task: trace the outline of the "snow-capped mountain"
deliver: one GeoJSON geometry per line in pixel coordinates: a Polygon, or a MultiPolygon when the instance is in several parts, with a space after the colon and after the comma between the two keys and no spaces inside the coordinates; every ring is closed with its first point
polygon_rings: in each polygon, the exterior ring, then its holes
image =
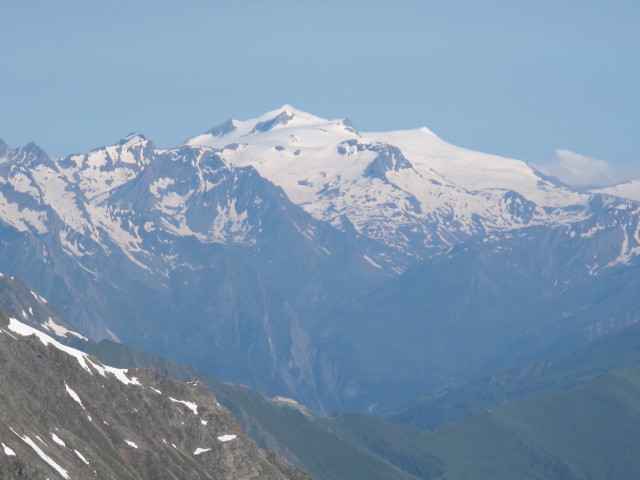
{"type": "Polygon", "coordinates": [[[3,240],[0,262],[4,271],[19,275],[52,300],[87,336],[125,340],[140,347],[201,366],[210,373],[288,394],[302,382],[310,393],[316,388],[310,370],[306,327],[299,322],[314,310],[361,295],[390,274],[373,265],[367,254],[376,256],[386,247],[364,237],[348,234],[316,219],[291,202],[282,191],[249,167],[236,167],[209,148],[185,146],[165,151],[156,150],[140,136],[129,136],[114,147],[99,148],[85,156],[74,156],[54,161],[33,144],[14,150],[4,147],[0,161],[0,234],[3,240]],[[95,171],[100,180],[91,181],[95,171]]]}
{"type": "Polygon", "coordinates": [[[548,224],[565,224],[585,218],[588,213],[588,195],[578,193],[545,178],[521,161],[471,151],[448,144],[427,129],[378,133],[359,132],[348,120],[324,120],[286,105],[255,119],[244,121],[231,120],[203,134],[187,140],[188,145],[208,146],[219,150],[220,156],[239,166],[253,166],[264,177],[283,188],[289,198],[315,217],[342,229],[347,222],[360,233],[412,256],[423,257],[430,251],[447,248],[474,234],[504,231],[529,225],[548,224]]]}
{"type": "Polygon", "coordinates": [[[413,261],[406,257],[423,258],[477,234],[495,233],[532,225],[560,225],[582,220],[590,216],[590,195],[574,191],[539,174],[522,161],[474,152],[450,145],[425,128],[383,133],[360,133],[349,120],[324,120],[286,105],[255,119],[244,121],[231,120],[207,132],[187,140],[183,146],[168,150],[157,150],[143,135],[131,134],[114,145],[53,161],[33,143],[14,151],[5,146],[1,150],[0,211],[5,222],[22,231],[47,232],[54,216],[66,227],[57,236],[67,250],[79,257],[101,248],[110,253],[114,245],[139,267],[164,274],[175,266],[168,256],[159,260],[145,241],[149,237],[165,234],[175,237],[193,236],[202,243],[255,244],[263,231],[261,214],[252,213],[263,201],[241,179],[257,174],[282,189],[288,198],[318,220],[371,239],[362,257],[373,266],[398,273],[413,261]],[[238,198],[243,194],[257,197],[253,200],[238,198]]]}
{"type": "MultiPolygon", "coordinates": [[[[581,193],[542,175],[521,161],[475,152],[450,145],[425,128],[383,133],[361,133],[349,120],[326,120],[286,106],[247,121],[231,120],[176,147],[161,151],[140,134],[131,134],[113,145],[53,161],[34,144],[14,149],[0,143],[0,270],[23,278],[49,298],[86,337],[120,339],[142,349],[193,364],[215,376],[251,385],[270,395],[294,396],[313,407],[329,410],[344,405],[347,398],[359,409],[380,392],[362,387],[359,394],[341,380],[352,379],[369,352],[328,344],[347,327],[359,332],[352,345],[367,344],[379,334],[348,315],[357,299],[370,299],[414,265],[438,257],[437,263],[465,242],[475,242],[498,255],[506,236],[524,231],[522,244],[548,241],[562,230],[578,251],[585,267],[574,280],[597,276],[614,267],[633,267],[640,252],[638,203],[607,192],[581,193]]],[[[402,318],[390,317],[392,310],[381,304],[375,321],[404,328],[402,318]]],[[[562,272],[566,258],[557,255],[548,269],[562,272]]],[[[461,274],[452,256],[452,277],[461,274]]],[[[514,256],[508,268],[517,269],[520,260],[514,256]]],[[[406,362],[419,360],[410,354],[406,362]]]]}

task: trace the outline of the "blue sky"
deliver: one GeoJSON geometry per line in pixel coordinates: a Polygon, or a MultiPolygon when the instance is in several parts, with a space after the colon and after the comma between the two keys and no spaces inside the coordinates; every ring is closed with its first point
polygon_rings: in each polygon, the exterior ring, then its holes
{"type": "Polygon", "coordinates": [[[640,164],[636,143],[640,133],[640,3],[633,0],[445,1],[207,1],[0,1],[0,52],[3,66],[0,75],[0,137],[12,147],[34,140],[54,157],[110,144],[132,131],[143,133],[161,147],[172,146],[231,117],[246,119],[286,104],[328,118],[348,117],[363,131],[428,127],[444,139],[463,147],[519,158],[538,164],[554,160],[556,148],[629,167],[640,164]]]}

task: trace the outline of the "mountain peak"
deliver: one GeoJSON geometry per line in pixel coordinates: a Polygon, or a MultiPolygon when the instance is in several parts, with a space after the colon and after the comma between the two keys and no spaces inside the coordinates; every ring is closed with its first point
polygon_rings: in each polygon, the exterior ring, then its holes
{"type": "Polygon", "coordinates": [[[10,149],[6,143],[1,139],[0,140],[0,157],[4,157],[10,150],[10,149]]]}
{"type": "Polygon", "coordinates": [[[279,108],[268,112],[252,120],[248,120],[247,122],[254,122],[258,123],[267,122],[276,118],[284,119],[285,118],[289,118],[288,124],[291,120],[295,119],[296,123],[311,124],[320,124],[328,122],[328,120],[298,109],[288,104],[284,104],[279,108]]]}
{"type": "Polygon", "coordinates": [[[132,146],[148,142],[147,138],[143,135],[138,133],[131,133],[126,136],[118,141],[117,146],[132,146]]]}
{"type": "MultiPolygon", "coordinates": [[[[32,141],[21,147],[13,151],[14,160],[26,167],[31,168],[43,164],[51,164],[51,160],[45,151],[40,148],[36,143],[32,141]]],[[[7,148],[7,152],[11,151],[7,148]]]]}
{"type": "Polygon", "coordinates": [[[279,108],[276,110],[280,112],[293,113],[305,113],[288,104],[284,104],[279,108]]]}

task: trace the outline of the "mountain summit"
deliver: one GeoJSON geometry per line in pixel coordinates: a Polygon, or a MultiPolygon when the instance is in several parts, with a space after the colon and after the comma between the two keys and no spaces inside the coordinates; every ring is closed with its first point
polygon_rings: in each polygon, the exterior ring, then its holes
{"type": "Polygon", "coordinates": [[[522,161],[470,151],[447,143],[425,128],[403,131],[368,133],[359,131],[347,120],[325,120],[286,105],[259,117],[242,122],[234,120],[187,140],[186,145],[215,148],[219,155],[235,165],[254,167],[263,176],[284,189],[288,197],[316,218],[343,229],[346,222],[362,234],[413,257],[421,258],[435,251],[445,249],[470,236],[480,233],[499,232],[530,225],[553,223],[569,223],[583,218],[590,196],[575,192],[542,176],[522,161]]]}

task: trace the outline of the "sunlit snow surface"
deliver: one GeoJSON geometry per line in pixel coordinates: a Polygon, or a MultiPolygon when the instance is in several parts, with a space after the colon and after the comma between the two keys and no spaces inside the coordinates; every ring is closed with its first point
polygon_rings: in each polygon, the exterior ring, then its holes
{"type": "Polygon", "coordinates": [[[85,408],[81,400],[75,391],[73,391],[65,382],[65,387],[67,392],[71,397],[71,398],[79,404],[83,409],[85,408]]]}
{"type": "Polygon", "coordinates": [[[622,183],[617,185],[590,190],[592,191],[590,192],[610,195],[627,199],[635,201],[640,201],[640,180],[635,180],[630,182],[622,183]]]}
{"type": "Polygon", "coordinates": [[[56,335],[62,337],[66,337],[67,335],[71,335],[84,340],[88,342],[88,339],[79,333],[68,329],[62,326],[57,324],[49,317],[47,321],[43,325],[44,328],[52,332],[56,335]]]}
{"type": "Polygon", "coordinates": [[[135,377],[131,378],[127,377],[127,370],[106,366],[92,361],[87,354],[76,349],[63,345],[48,335],[34,328],[24,324],[14,318],[10,318],[8,329],[20,335],[25,336],[36,335],[44,345],[51,345],[75,358],[83,369],[92,374],[96,370],[100,375],[104,376],[108,373],[114,376],[120,381],[125,384],[141,385],[135,377]]]}
{"type": "Polygon", "coordinates": [[[74,452],[78,457],[81,460],[87,465],[89,465],[89,461],[77,450],[74,449],[74,452]]]}
{"type": "Polygon", "coordinates": [[[65,442],[61,439],[54,433],[52,431],[51,436],[54,441],[54,442],[63,447],[67,447],[66,446],[65,442]]]}
{"type": "Polygon", "coordinates": [[[227,434],[225,435],[219,436],[217,437],[219,441],[223,442],[227,442],[232,440],[236,438],[238,436],[234,434],[227,434]]]}
{"type": "Polygon", "coordinates": [[[11,428],[11,431],[33,449],[40,457],[43,460],[47,463],[59,473],[63,478],[68,480],[69,478],[68,472],[59,465],[52,459],[42,451],[38,445],[27,435],[21,436],[11,428]]]}
{"type": "MultiPolygon", "coordinates": [[[[521,161],[473,151],[451,145],[426,128],[386,132],[358,132],[349,121],[323,119],[287,105],[247,121],[232,120],[207,133],[193,137],[180,147],[160,151],[141,135],[131,134],[114,145],[52,161],[20,165],[20,159],[29,160],[29,152],[18,149],[7,177],[0,179],[0,218],[22,232],[47,233],[51,227],[65,252],[78,259],[80,267],[96,248],[108,253],[118,249],[134,264],[145,271],[167,277],[180,263],[180,257],[157,248],[159,239],[170,242],[171,237],[192,237],[203,243],[254,245],[264,228],[256,211],[264,198],[257,192],[252,206],[237,188],[255,171],[284,190],[288,198],[317,219],[328,222],[340,230],[354,230],[393,249],[392,253],[420,258],[445,249],[473,235],[503,232],[532,225],[565,225],[589,218],[591,194],[582,193],[550,180],[521,161]]],[[[370,252],[362,259],[373,267],[400,273],[406,266],[405,260],[394,262],[388,254],[370,252]]],[[[640,199],[640,187],[630,184],[596,191],[626,198],[640,199]]],[[[333,254],[313,238],[313,232],[299,230],[327,255],[333,254]]]]}
{"type": "Polygon", "coordinates": [[[317,218],[339,226],[343,216],[349,219],[359,232],[398,248],[410,251],[416,247],[403,237],[405,231],[414,232],[424,235],[427,244],[446,243],[454,226],[464,234],[472,234],[474,228],[505,230],[535,223],[576,221],[582,218],[581,212],[553,211],[568,206],[585,206],[589,196],[549,182],[522,161],[467,150],[447,143],[425,128],[403,131],[372,133],[359,133],[343,120],[325,120],[286,106],[257,118],[245,121],[232,120],[233,130],[221,135],[208,133],[191,138],[186,144],[222,149],[220,155],[236,166],[253,166],[265,177],[284,189],[289,198],[317,218]],[[504,195],[511,189],[536,205],[531,219],[514,215],[504,195]],[[256,133],[256,125],[265,124],[277,117],[283,117],[270,129],[256,133]],[[473,226],[478,215],[483,219],[482,225],[473,226]],[[372,169],[376,161],[381,169],[372,169]]]}
{"type": "Polygon", "coordinates": [[[4,454],[8,456],[14,456],[16,455],[14,451],[3,443],[0,444],[3,448],[4,454]]]}
{"type": "Polygon", "coordinates": [[[184,405],[188,408],[196,415],[197,415],[197,406],[195,403],[181,400],[178,400],[171,397],[169,397],[170,400],[175,403],[180,403],[184,405]]]}

